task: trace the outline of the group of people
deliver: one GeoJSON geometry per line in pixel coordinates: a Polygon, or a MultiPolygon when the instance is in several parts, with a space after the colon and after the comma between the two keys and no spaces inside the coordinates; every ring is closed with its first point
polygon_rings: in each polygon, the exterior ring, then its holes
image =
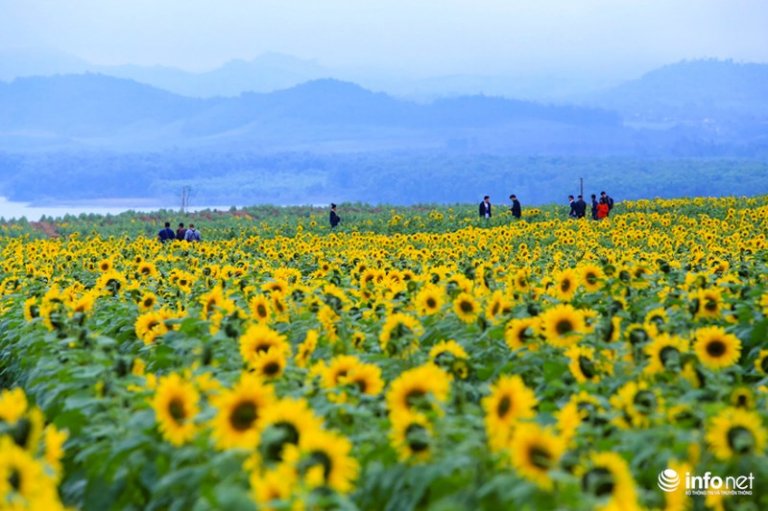
{"type": "MultiPolygon", "coordinates": [[[[482,218],[492,218],[492,206],[490,200],[490,196],[486,195],[479,206],[479,216],[482,218]]],[[[509,197],[511,204],[509,209],[514,217],[519,219],[522,215],[521,203],[520,202],[515,194],[511,194],[509,197]]]]}
{"type": "MultiPolygon", "coordinates": [[[[608,216],[610,211],[614,205],[614,200],[603,190],[598,201],[595,194],[591,194],[592,207],[591,211],[593,219],[598,220],[602,219],[608,216]]],[[[576,200],[573,195],[568,195],[569,200],[570,210],[568,216],[574,218],[583,218],[586,216],[587,204],[580,194],[576,200]]],[[[488,219],[492,217],[492,206],[490,200],[490,196],[486,195],[483,200],[479,205],[479,217],[488,219]]],[[[516,195],[512,193],[509,197],[511,204],[509,209],[515,218],[521,218],[521,204],[516,195]]]]}
{"type": "MultiPolygon", "coordinates": [[[[165,222],[165,227],[158,234],[158,238],[161,243],[177,240],[182,240],[190,242],[197,242],[201,241],[200,231],[195,228],[194,224],[190,224],[186,229],[184,223],[179,223],[178,228],[174,232],[170,226],[170,222],[165,222]]],[[[591,194],[592,204],[592,218],[598,220],[607,217],[614,204],[614,200],[603,191],[598,202],[595,194],[591,194]]],[[[585,218],[587,205],[580,194],[576,200],[573,195],[568,195],[570,210],[568,216],[574,218],[585,218]]],[[[479,217],[488,219],[492,218],[492,207],[489,195],[485,195],[479,206],[479,217]]],[[[509,198],[511,202],[509,209],[513,216],[519,219],[522,215],[521,203],[515,194],[511,194],[509,198]]],[[[337,205],[332,202],[329,217],[330,228],[334,229],[340,224],[341,219],[337,212],[337,205]]]]}
{"type": "Polygon", "coordinates": [[[161,243],[164,243],[175,240],[191,242],[201,242],[201,237],[200,232],[195,228],[194,224],[190,224],[188,229],[185,227],[184,223],[179,223],[178,227],[175,232],[171,227],[170,221],[165,223],[164,229],[160,230],[158,234],[158,238],[161,243]]]}
{"type": "MultiPolygon", "coordinates": [[[[591,194],[591,215],[594,220],[600,220],[608,217],[610,212],[613,208],[614,204],[614,200],[603,190],[598,201],[596,194],[591,194]]],[[[587,204],[584,200],[581,194],[575,200],[573,195],[568,195],[570,209],[568,215],[570,218],[584,218],[586,215],[587,204]]]]}

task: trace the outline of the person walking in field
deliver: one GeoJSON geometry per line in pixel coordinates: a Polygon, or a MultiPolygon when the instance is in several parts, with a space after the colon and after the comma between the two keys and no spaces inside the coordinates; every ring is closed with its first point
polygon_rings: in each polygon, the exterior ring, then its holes
{"type": "Polygon", "coordinates": [[[575,202],[573,194],[568,196],[569,203],[569,207],[570,207],[568,215],[571,218],[576,218],[577,216],[575,202]]]}
{"type": "Polygon", "coordinates": [[[195,228],[194,224],[190,224],[189,229],[186,230],[185,236],[185,240],[189,242],[201,242],[201,237],[200,232],[195,228]]]}
{"type": "Polygon", "coordinates": [[[515,194],[513,194],[509,197],[512,202],[510,210],[512,214],[515,218],[520,219],[521,217],[521,205],[515,194]]]}
{"type": "Polygon", "coordinates": [[[334,228],[340,223],[341,219],[337,213],[336,210],[337,206],[335,203],[331,203],[331,208],[329,217],[330,225],[332,229],[334,228]]]}
{"type": "Polygon", "coordinates": [[[586,207],[587,207],[586,203],[583,199],[583,195],[578,195],[577,199],[573,205],[576,214],[576,218],[584,218],[586,215],[586,207]]]}
{"type": "Polygon", "coordinates": [[[176,232],[176,239],[181,241],[185,240],[185,237],[187,229],[185,228],[184,223],[179,223],[176,232]]]}
{"type": "Polygon", "coordinates": [[[597,209],[597,219],[600,220],[608,217],[609,213],[609,209],[608,202],[605,198],[601,198],[598,204],[597,209]]]}
{"type": "Polygon", "coordinates": [[[489,219],[492,217],[492,207],[490,201],[490,196],[486,195],[482,201],[479,206],[479,217],[489,219]]]}
{"type": "Polygon", "coordinates": [[[591,211],[593,220],[597,220],[597,214],[598,202],[596,198],[596,194],[591,194],[591,211]]]}
{"type": "Polygon", "coordinates": [[[614,205],[614,199],[608,195],[605,191],[601,191],[601,199],[605,199],[609,212],[613,209],[614,205]]]}
{"type": "Polygon", "coordinates": [[[159,242],[164,243],[176,239],[176,235],[174,231],[170,227],[170,222],[165,222],[164,229],[160,230],[158,234],[159,242]]]}

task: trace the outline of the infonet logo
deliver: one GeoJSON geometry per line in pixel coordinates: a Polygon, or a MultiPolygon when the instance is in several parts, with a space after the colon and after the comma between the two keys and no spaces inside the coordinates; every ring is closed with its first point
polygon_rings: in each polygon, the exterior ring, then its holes
{"type": "MultiPolygon", "coordinates": [[[[752,495],[752,491],[754,480],[754,476],[750,471],[749,475],[731,476],[722,477],[718,476],[712,476],[711,472],[707,472],[702,476],[697,476],[686,472],[684,481],[685,485],[686,495],[752,495]]],[[[659,473],[658,478],[658,487],[665,492],[675,492],[680,486],[683,481],[678,473],[674,470],[668,468],[659,473]]]]}

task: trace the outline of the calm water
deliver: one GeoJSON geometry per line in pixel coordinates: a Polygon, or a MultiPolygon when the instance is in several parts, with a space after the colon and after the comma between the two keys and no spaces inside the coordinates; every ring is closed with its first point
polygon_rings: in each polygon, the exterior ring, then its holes
{"type": "MultiPolygon", "coordinates": [[[[103,214],[116,214],[130,210],[142,212],[154,211],[160,209],[179,209],[178,204],[166,205],[140,199],[123,199],[106,201],[80,202],[72,204],[37,205],[9,201],[0,196],[0,217],[7,219],[26,217],[29,221],[38,221],[42,216],[53,217],[61,217],[68,214],[77,215],[84,213],[103,214]]],[[[189,211],[195,211],[209,209],[227,210],[232,206],[190,206],[189,211]]]]}

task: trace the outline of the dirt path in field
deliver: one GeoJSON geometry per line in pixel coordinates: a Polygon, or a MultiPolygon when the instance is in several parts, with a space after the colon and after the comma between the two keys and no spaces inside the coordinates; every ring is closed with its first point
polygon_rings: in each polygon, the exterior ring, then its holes
{"type": "Polygon", "coordinates": [[[29,222],[31,227],[42,232],[49,238],[56,238],[60,237],[60,235],[53,224],[49,222],[41,221],[43,222],[29,222]]]}

